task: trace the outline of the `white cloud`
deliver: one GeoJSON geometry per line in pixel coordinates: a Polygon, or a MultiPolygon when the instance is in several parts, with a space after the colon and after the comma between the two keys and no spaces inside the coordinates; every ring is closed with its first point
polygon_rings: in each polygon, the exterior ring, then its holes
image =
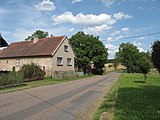
{"type": "Polygon", "coordinates": [[[125,19],[134,18],[130,15],[126,14],[122,12],[117,13],[113,14],[113,18],[117,19],[115,20],[120,20],[125,19]]]}
{"type": "Polygon", "coordinates": [[[115,23],[116,22],[113,18],[112,20],[112,16],[104,13],[102,13],[98,15],[90,14],[86,14],[86,15],[82,13],[80,13],[74,16],[72,13],[73,12],[65,12],[64,14],[57,16],[53,16],[52,18],[57,24],[64,23],[69,23],[83,25],[100,25],[105,24],[110,25],[115,23]]]}
{"type": "Polygon", "coordinates": [[[138,47],[142,45],[142,43],[141,42],[133,41],[133,45],[137,46],[138,47]]]}
{"type": "Polygon", "coordinates": [[[73,0],[72,3],[72,4],[77,3],[83,1],[81,0],[73,0]]]}
{"type": "Polygon", "coordinates": [[[117,30],[112,33],[109,34],[112,36],[114,36],[121,33],[121,31],[119,30],[117,30]]]}
{"type": "Polygon", "coordinates": [[[146,52],[143,48],[139,47],[136,48],[138,48],[140,52],[146,52]]]}
{"type": "Polygon", "coordinates": [[[51,11],[55,10],[56,6],[55,8],[54,2],[53,2],[49,0],[43,0],[43,1],[39,3],[39,4],[35,6],[37,9],[37,10],[42,11],[51,11]]]}
{"type": "Polygon", "coordinates": [[[108,48],[108,53],[111,54],[118,52],[118,49],[119,47],[112,44],[106,44],[105,47],[108,48]]]}
{"type": "Polygon", "coordinates": [[[22,29],[24,28],[19,28],[15,30],[12,34],[12,38],[16,39],[13,41],[21,41],[26,39],[24,38],[26,38],[34,32],[33,28],[32,30],[22,29]]]}
{"type": "Polygon", "coordinates": [[[103,3],[108,7],[109,7],[114,4],[115,0],[101,0],[102,4],[103,3]]]}
{"type": "Polygon", "coordinates": [[[131,16],[122,12],[116,13],[112,15],[107,14],[103,13],[99,14],[100,15],[90,14],[86,14],[80,13],[74,16],[72,13],[73,12],[68,12],[70,11],[66,12],[60,15],[53,15],[52,18],[53,20],[56,24],[67,23],[82,25],[93,26],[97,26],[105,24],[107,25],[111,25],[115,23],[119,20],[131,18],[131,16]]]}
{"type": "Polygon", "coordinates": [[[110,42],[114,41],[114,38],[113,37],[109,37],[108,36],[107,41],[110,42]]]}
{"type": "Polygon", "coordinates": [[[95,34],[93,33],[97,34],[101,33],[107,30],[111,29],[111,26],[104,24],[103,25],[92,27],[84,28],[83,31],[88,34],[95,34]]]}
{"type": "Polygon", "coordinates": [[[3,35],[7,35],[11,33],[10,31],[2,31],[4,30],[0,31],[1,34],[3,35]]]}
{"type": "Polygon", "coordinates": [[[72,32],[76,29],[72,28],[68,30],[70,31],[68,32],[72,32]]]}
{"type": "Polygon", "coordinates": [[[109,42],[111,42],[122,39],[128,36],[126,35],[118,35],[120,36],[108,37],[107,40],[109,42]]]}
{"type": "Polygon", "coordinates": [[[122,28],[121,31],[126,32],[130,31],[129,30],[129,28],[122,28]]]}

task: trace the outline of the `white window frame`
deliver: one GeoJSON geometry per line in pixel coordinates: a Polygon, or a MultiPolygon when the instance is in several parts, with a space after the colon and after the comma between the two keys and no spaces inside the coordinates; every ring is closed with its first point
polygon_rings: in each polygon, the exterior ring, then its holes
{"type": "Polygon", "coordinates": [[[72,66],[72,59],[71,58],[67,58],[67,66],[72,66]]]}
{"type": "Polygon", "coordinates": [[[67,52],[68,52],[68,50],[69,46],[65,45],[64,46],[64,51],[67,52]]]}
{"type": "Polygon", "coordinates": [[[57,57],[57,66],[63,66],[63,57],[57,57]]]}
{"type": "Polygon", "coordinates": [[[16,66],[19,67],[20,65],[20,59],[16,59],[16,66]]]}

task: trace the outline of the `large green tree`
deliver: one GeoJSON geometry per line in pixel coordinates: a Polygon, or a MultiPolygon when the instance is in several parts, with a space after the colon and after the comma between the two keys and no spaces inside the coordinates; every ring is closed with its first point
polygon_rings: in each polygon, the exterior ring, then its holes
{"type": "Polygon", "coordinates": [[[116,55],[121,62],[127,67],[127,72],[130,73],[136,73],[140,72],[139,66],[138,64],[140,57],[139,51],[137,47],[130,43],[122,43],[121,45],[120,43],[119,52],[116,53],[116,55]]]}
{"type": "Polygon", "coordinates": [[[160,74],[160,41],[158,40],[154,42],[152,46],[152,51],[151,56],[153,64],[155,67],[155,69],[156,67],[158,71],[160,74]]]}
{"type": "Polygon", "coordinates": [[[99,41],[99,37],[96,37],[92,35],[86,34],[85,34],[82,32],[78,32],[77,34],[73,35],[70,39],[70,43],[72,46],[75,53],[76,57],[75,63],[77,68],[79,69],[83,69],[84,73],[86,73],[90,72],[91,68],[91,64],[93,64],[95,69],[96,73],[101,74],[102,74],[104,65],[107,62],[108,54],[107,50],[101,41],[99,41]]]}
{"type": "Polygon", "coordinates": [[[48,32],[45,32],[41,30],[36,30],[36,32],[35,32],[30,36],[29,36],[24,40],[34,40],[34,37],[36,37],[40,39],[41,38],[47,38],[48,36],[48,32]]]}

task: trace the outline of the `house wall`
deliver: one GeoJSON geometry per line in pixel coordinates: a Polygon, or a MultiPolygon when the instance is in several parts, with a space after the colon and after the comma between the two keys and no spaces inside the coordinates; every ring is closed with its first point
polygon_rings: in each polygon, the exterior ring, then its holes
{"type": "Polygon", "coordinates": [[[66,39],[68,38],[66,38],[57,51],[54,53],[53,58],[53,66],[52,64],[53,68],[53,72],[56,71],[74,71],[74,58],[75,56],[71,47],[69,44],[68,40],[66,39]],[[62,57],[63,62],[61,63],[63,63],[62,66],[57,65],[57,57],[62,57]],[[67,58],[71,58],[71,64],[69,67],[67,64],[67,58]],[[67,45],[68,47],[68,52],[65,52],[64,49],[64,45],[67,45]]]}
{"type": "Polygon", "coordinates": [[[34,63],[40,66],[41,67],[45,67],[46,76],[47,75],[51,75],[52,61],[52,57],[43,57],[39,58],[41,57],[37,58],[36,57],[34,58],[19,58],[15,59],[17,58],[4,59],[0,59],[0,71],[12,71],[14,66],[15,66],[15,70],[17,71],[21,69],[19,68],[25,64],[29,64],[34,63]],[[17,66],[17,60],[21,61],[19,62],[19,66],[17,66]]]}
{"type": "Polygon", "coordinates": [[[28,64],[35,63],[40,66],[43,67],[45,67],[45,71],[47,76],[51,76],[51,75],[53,76],[55,71],[74,71],[74,58],[75,56],[71,47],[68,42],[67,38],[66,38],[57,50],[53,53],[53,57],[40,57],[24,58],[14,58],[4,59],[0,59],[0,71],[12,71],[14,66],[16,71],[20,70],[20,67],[24,65],[22,64],[28,64]],[[57,57],[62,57],[63,59],[63,64],[61,66],[57,65],[57,57]],[[69,67],[67,64],[67,58],[71,58],[71,63],[72,63],[69,67]],[[68,50],[66,53],[64,50],[64,45],[67,45],[68,46],[68,50]],[[17,66],[17,60],[20,60],[20,62],[19,66],[17,66]]]}

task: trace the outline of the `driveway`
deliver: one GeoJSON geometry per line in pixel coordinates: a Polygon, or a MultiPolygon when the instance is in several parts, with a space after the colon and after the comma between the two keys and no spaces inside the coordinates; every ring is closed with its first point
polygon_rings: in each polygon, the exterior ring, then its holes
{"type": "Polygon", "coordinates": [[[110,74],[88,78],[81,80],[73,81],[59,84],[51,85],[35,88],[23,90],[15,92],[0,94],[0,120],[72,120],[76,118],[78,114],[79,114],[90,104],[96,99],[102,95],[103,91],[104,91],[113,84],[114,81],[116,81],[120,74],[118,73],[108,73],[110,74]]]}

